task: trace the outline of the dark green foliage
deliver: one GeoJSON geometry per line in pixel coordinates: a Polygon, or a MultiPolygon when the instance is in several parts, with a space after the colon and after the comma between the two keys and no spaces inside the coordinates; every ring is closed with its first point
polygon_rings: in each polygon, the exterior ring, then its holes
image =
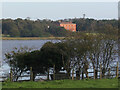
{"type": "Polygon", "coordinates": [[[9,65],[13,71],[13,77],[14,75],[13,81],[17,81],[19,77],[20,75],[21,77],[21,74],[27,70],[25,63],[25,59],[26,61],[25,57],[29,52],[31,50],[26,47],[22,48],[22,46],[20,49],[14,48],[14,50],[9,53],[9,52],[5,54],[6,58],[5,60],[9,65]]]}
{"type": "Polygon", "coordinates": [[[2,33],[7,34],[5,35],[10,35],[11,37],[15,37],[20,36],[20,33],[17,26],[12,20],[8,20],[8,21],[2,23],[2,33]]]}
{"type": "Polygon", "coordinates": [[[60,72],[59,71],[63,65],[61,58],[62,58],[61,51],[60,53],[59,49],[56,44],[55,44],[51,42],[46,42],[48,43],[45,43],[41,49],[41,59],[44,61],[42,62],[46,64],[44,65],[48,68],[53,67],[54,64],[55,66],[56,72],[60,72]]]}
{"type": "Polygon", "coordinates": [[[118,28],[118,21],[113,19],[114,20],[102,20],[88,19],[89,18],[85,19],[77,18],[79,19],[72,19],[72,22],[75,23],[76,23],[77,27],[77,31],[87,31],[92,32],[96,33],[94,32],[98,33],[96,32],[101,33],[105,33],[109,32],[110,28],[111,29],[116,31],[118,28]]]}
{"type": "MultiPolygon", "coordinates": [[[[10,19],[2,19],[2,34],[6,35],[10,35],[12,37],[48,37],[52,36],[57,37],[61,37],[65,36],[70,32],[64,29],[64,28],[59,26],[59,21],[45,20],[47,19],[43,20],[38,20],[40,19],[33,21],[34,20],[25,19],[21,19],[19,18],[14,20],[10,19]]],[[[118,21],[116,20],[98,20],[92,19],[74,18],[76,19],[71,19],[65,20],[67,19],[61,20],[64,22],[73,21],[71,22],[76,23],[77,29],[77,31],[84,31],[98,33],[106,33],[108,34],[109,30],[111,34],[116,33],[118,29],[118,21]]]]}
{"type": "Polygon", "coordinates": [[[58,22],[54,22],[49,20],[50,21],[46,20],[38,20],[34,21],[25,19],[25,20],[19,18],[15,20],[9,19],[3,19],[2,22],[2,34],[6,35],[10,35],[12,37],[47,37],[52,36],[59,37],[66,36],[66,35],[68,31],[67,31],[63,28],[59,26],[58,27],[58,22]]]}
{"type": "Polygon", "coordinates": [[[47,64],[43,62],[45,61],[40,57],[42,57],[41,54],[40,50],[36,50],[31,52],[30,52],[25,55],[24,56],[25,61],[24,62],[25,67],[26,65],[27,70],[30,70],[30,67],[32,67],[33,75],[34,80],[36,78],[34,77],[38,74],[44,74],[46,72],[47,68],[45,67],[46,65],[47,64]]]}

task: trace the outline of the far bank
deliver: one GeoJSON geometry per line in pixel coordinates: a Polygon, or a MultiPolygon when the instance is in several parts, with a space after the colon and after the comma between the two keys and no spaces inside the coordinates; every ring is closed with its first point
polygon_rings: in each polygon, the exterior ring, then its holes
{"type": "Polygon", "coordinates": [[[64,37],[2,37],[2,40],[60,40],[66,38],[64,37]]]}

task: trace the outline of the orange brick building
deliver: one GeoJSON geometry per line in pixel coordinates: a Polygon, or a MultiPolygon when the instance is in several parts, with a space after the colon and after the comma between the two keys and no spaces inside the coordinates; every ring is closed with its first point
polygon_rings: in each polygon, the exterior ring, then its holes
{"type": "Polygon", "coordinates": [[[76,24],[75,24],[71,22],[63,22],[59,24],[61,25],[59,26],[66,28],[64,29],[69,30],[75,32],[76,32],[76,24]]]}

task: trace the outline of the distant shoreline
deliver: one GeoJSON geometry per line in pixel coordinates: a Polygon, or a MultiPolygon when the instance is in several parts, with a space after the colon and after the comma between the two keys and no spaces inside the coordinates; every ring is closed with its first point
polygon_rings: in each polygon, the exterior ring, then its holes
{"type": "Polygon", "coordinates": [[[66,38],[64,37],[2,37],[2,40],[60,40],[66,38]]]}

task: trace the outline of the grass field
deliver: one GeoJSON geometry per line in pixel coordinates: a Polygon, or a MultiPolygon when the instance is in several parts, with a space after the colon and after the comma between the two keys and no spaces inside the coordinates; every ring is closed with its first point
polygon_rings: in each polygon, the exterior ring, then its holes
{"type": "Polygon", "coordinates": [[[2,40],[55,40],[64,39],[64,37],[2,37],[2,40]]]}
{"type": "Polygon", "coordinates": [[[47,81],[39,82],[41,81],[37,82],[4,82],[3,84],[3,88],[118,88],[118,79],[104,79],[100,80],[59,80],[51,81],[47,81]]]}

